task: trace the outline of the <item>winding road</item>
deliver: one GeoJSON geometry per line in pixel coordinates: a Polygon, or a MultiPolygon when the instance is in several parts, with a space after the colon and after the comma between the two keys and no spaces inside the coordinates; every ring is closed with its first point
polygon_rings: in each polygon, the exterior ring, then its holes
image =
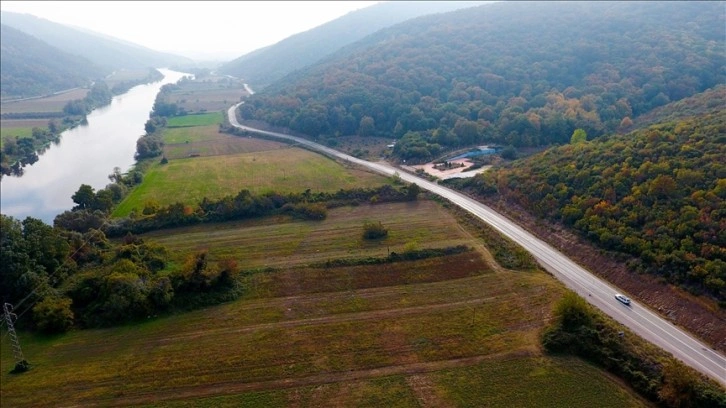
{"type": "Polygon", "coordinates": [[[657,314],[633,301],[629,307],[615,300],[614,294],[624,292],[592,274],[549,245],[491,209],[487,206],[460,193],[411,174],[399,171],[390,165],[365,161],[305,139],[285,134],[257,129],[241,125],[237,120],[235,112],[240,103],[231,107],[227,113],[231,125],[247,131],[293,142],[331,157],[359,165],[386,176],[398,175],[404,181],[415,184],[452,202],[487,223],[531,253],[543,268],[593,305],[640,336],[670,353],[688,365],[726,386],[726,357],[717,352],[657,314]]]}

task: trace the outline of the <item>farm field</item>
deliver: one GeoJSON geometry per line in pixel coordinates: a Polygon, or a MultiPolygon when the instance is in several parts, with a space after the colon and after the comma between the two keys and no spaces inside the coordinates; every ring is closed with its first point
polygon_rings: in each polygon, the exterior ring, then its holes
{"type": "Polygon", "coordinates": [[[247,189],[254,193],[263,193],[268,191],[301,193],[307,189],[330,192],[355,187],[374,187],[391,182],[387,179],[374,174],[346,167],[332,160],[302,149],[283,144],[217,133],[218,125],[197,127],[168,129],[164,140],[180,141],[177,143],[165,143],[165,154],[169,161],[165,164],[155,163],[148,169],[143,182],[126,197],[114,212],[113,216],[126,216],[135,208],[140,212],[148,202],[156,201],[159,205],[167,205],[179,202],[189,205],[197,205],[203,198],[218,199],[228,195],[236,195],[241,189],[247,189]]]}
{"type": "Polygon", "coordinates": [[[202,79],[191,81],[184,81],[179,84],[179,89],[174,90],[168,98],[168,102],[177,104],[180,108],[189,113],[214,112],[219,112],[224,111],[234,104],[240,101],[241,98],[247,94],[242,81],[224,77],[206,77],[202,79]]]}
{"type": "Polygon", "coordinates": [[[211,261],[227,258],[235,259],[245,268],[292,266],[323,262],[332,259],[375,257],[385,257],[391,252],[402,252],[407,249],[441,248],[465,244],[472,238],[459,227],[455,218],[434,201],[420,199],[415,202],[400,203],[364,204],[354,207],[344,207],[329,209],[327,219],[320,221],[303,221],[280,217],[201,225],[152,232],[140,235],[144,239],[162,244],[170,250],[176,260],[182,261],[185,254],[207,251],[211,261]],[[362,239],[364,221],[381,222],[389,231],[387,239],[371,241],[362,239]]]}
{"type": "Polygon", "coordinates": [[[2,102],[1,107],[2,113],[17,113],[40,112],[61,112],[67,102],[76,99],[83,99],[89,91],[83,87],[66,92],[41,98],[36,98],[10,102],[2,102]]]}
{"type": "Polygon", "coordinates": [[[167,128],[198,126],[213,125],[221,123],[223,120],[223,116],[221,112],[215,112],[211,113],[193,114],[168,118],[167,128]]]}
{"type": "Polygon", "coordinates": [[[5,119],[0,121],[0,140],[4,141],[10,138],[25,138],[32,137],[32,129],[35,127],[45,129],[48,127],[48,119],[5,119]]]}
{"type": "MultiPolygon", "coordinates": [[[[25,355],[34,367],[20,376],[2,372],[2,406],[243,406],[248,407],[314,406],[532,406],[589,405],[603,407],[629,407],[648,406],[611,378],[581,360],[544,356],[539,348],[539,333],[549,320],[551,307],[563,292],[561,285],[542,271],[510,271],[496,265],[478,240],[461,230],[458,236],[477,249],[454,255],[387,264],[346,267],[316,267],[301,264],[246,273],[241,283],[245,289],[241,300],[179,315],[149,319],[136,325],[111,329],[78,331],[50,339],[21,333],[25,355]]],[[[3,342],[3,367],[10,366],[11,352],[3,342]]],[[[399,212],[414,212],[402,207],[399,212]]]]}

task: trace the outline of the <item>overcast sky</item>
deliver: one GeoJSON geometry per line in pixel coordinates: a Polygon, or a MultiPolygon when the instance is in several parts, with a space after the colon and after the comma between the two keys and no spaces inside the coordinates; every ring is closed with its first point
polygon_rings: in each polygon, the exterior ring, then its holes
{"type": "Polygon", "coordinates": [[[1,10],[31,14],[54,22],[81,27],[105,34],[159,51],[169,52],[197,59],[209,57],[228,59],[235,58],[262,47],[273,44],[296,33],[303,32],[354,11],[378,3],[377,1],[13,1],[1,0],[0,5],[1,10]]]}

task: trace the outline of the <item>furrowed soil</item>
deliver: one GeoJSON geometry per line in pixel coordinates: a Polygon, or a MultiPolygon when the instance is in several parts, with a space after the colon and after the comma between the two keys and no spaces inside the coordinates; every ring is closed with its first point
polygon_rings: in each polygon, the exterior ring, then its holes
{"type": "MultiPolygon", "coordinates": [[[[7,374],[13,357],[7,339],[3,339],[2,406],[182,406],[309,407],[326,406],[445,407],[468,406],[547,406],[580,405],[630,407],[648,406],[616,380],[578,359],[545,356],[540,349],[539,335],[551,318],[551,308],[565,289],[549,275],[539,270],[515,271],[497,265],[481,240],[457,224],[455,218],[434,202],[425,200],[414,204],[365,205],[341,210],[313,226],[292,255],[277,267],[248,270],[238,277],[244,294],[236,301],[183,314],[161,317],[120,328],[76,331],[51,339],[20,333],[26,358],[32,363],[32,370],[19,375],[7,374]],[[407,242],[413,239],[399,230],[406,224],[425,248],[464,243],[473,249],[454,255],[373,265],[326,267],[317,250],[328,252],[350,240],[360,246],[361,223],[353,220],[348,228],[345,219],[387,218],[393,241],[407,242]],[[310,238],[316,231],[324,235],[319,240],[310,238]]],[[[267,219],[241,223],[145,235],[143,239],[192,241],[200,237],[178,238],[197,233],[210,234],[223,227],[222,234],[256,237],[258,227],[285,229],[291,224],[308,224],[281,220],[281,225],[267,219]]],[[[387,255],[386,243],[361,248],[355,258],[387,255]]],[[[234,240],[227,242],[208,242],[210,251],[248,245],[234,240]]],[[[275,254],[274,244],[282,235],[259,235],[275,254]]]]}

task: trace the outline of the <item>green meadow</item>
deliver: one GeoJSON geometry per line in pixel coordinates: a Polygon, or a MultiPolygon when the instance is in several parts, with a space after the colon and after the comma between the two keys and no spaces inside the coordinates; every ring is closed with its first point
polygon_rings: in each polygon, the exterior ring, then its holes
{"type": "Polygon", "coordinates": [[[167,126],[168,128],[183,127],[202,126],[218,124],[222,122],[223,116],[221,112],[215,112],[213,113],[208,113],[188,115],[173,117],[168,119],[167,126]]]}

